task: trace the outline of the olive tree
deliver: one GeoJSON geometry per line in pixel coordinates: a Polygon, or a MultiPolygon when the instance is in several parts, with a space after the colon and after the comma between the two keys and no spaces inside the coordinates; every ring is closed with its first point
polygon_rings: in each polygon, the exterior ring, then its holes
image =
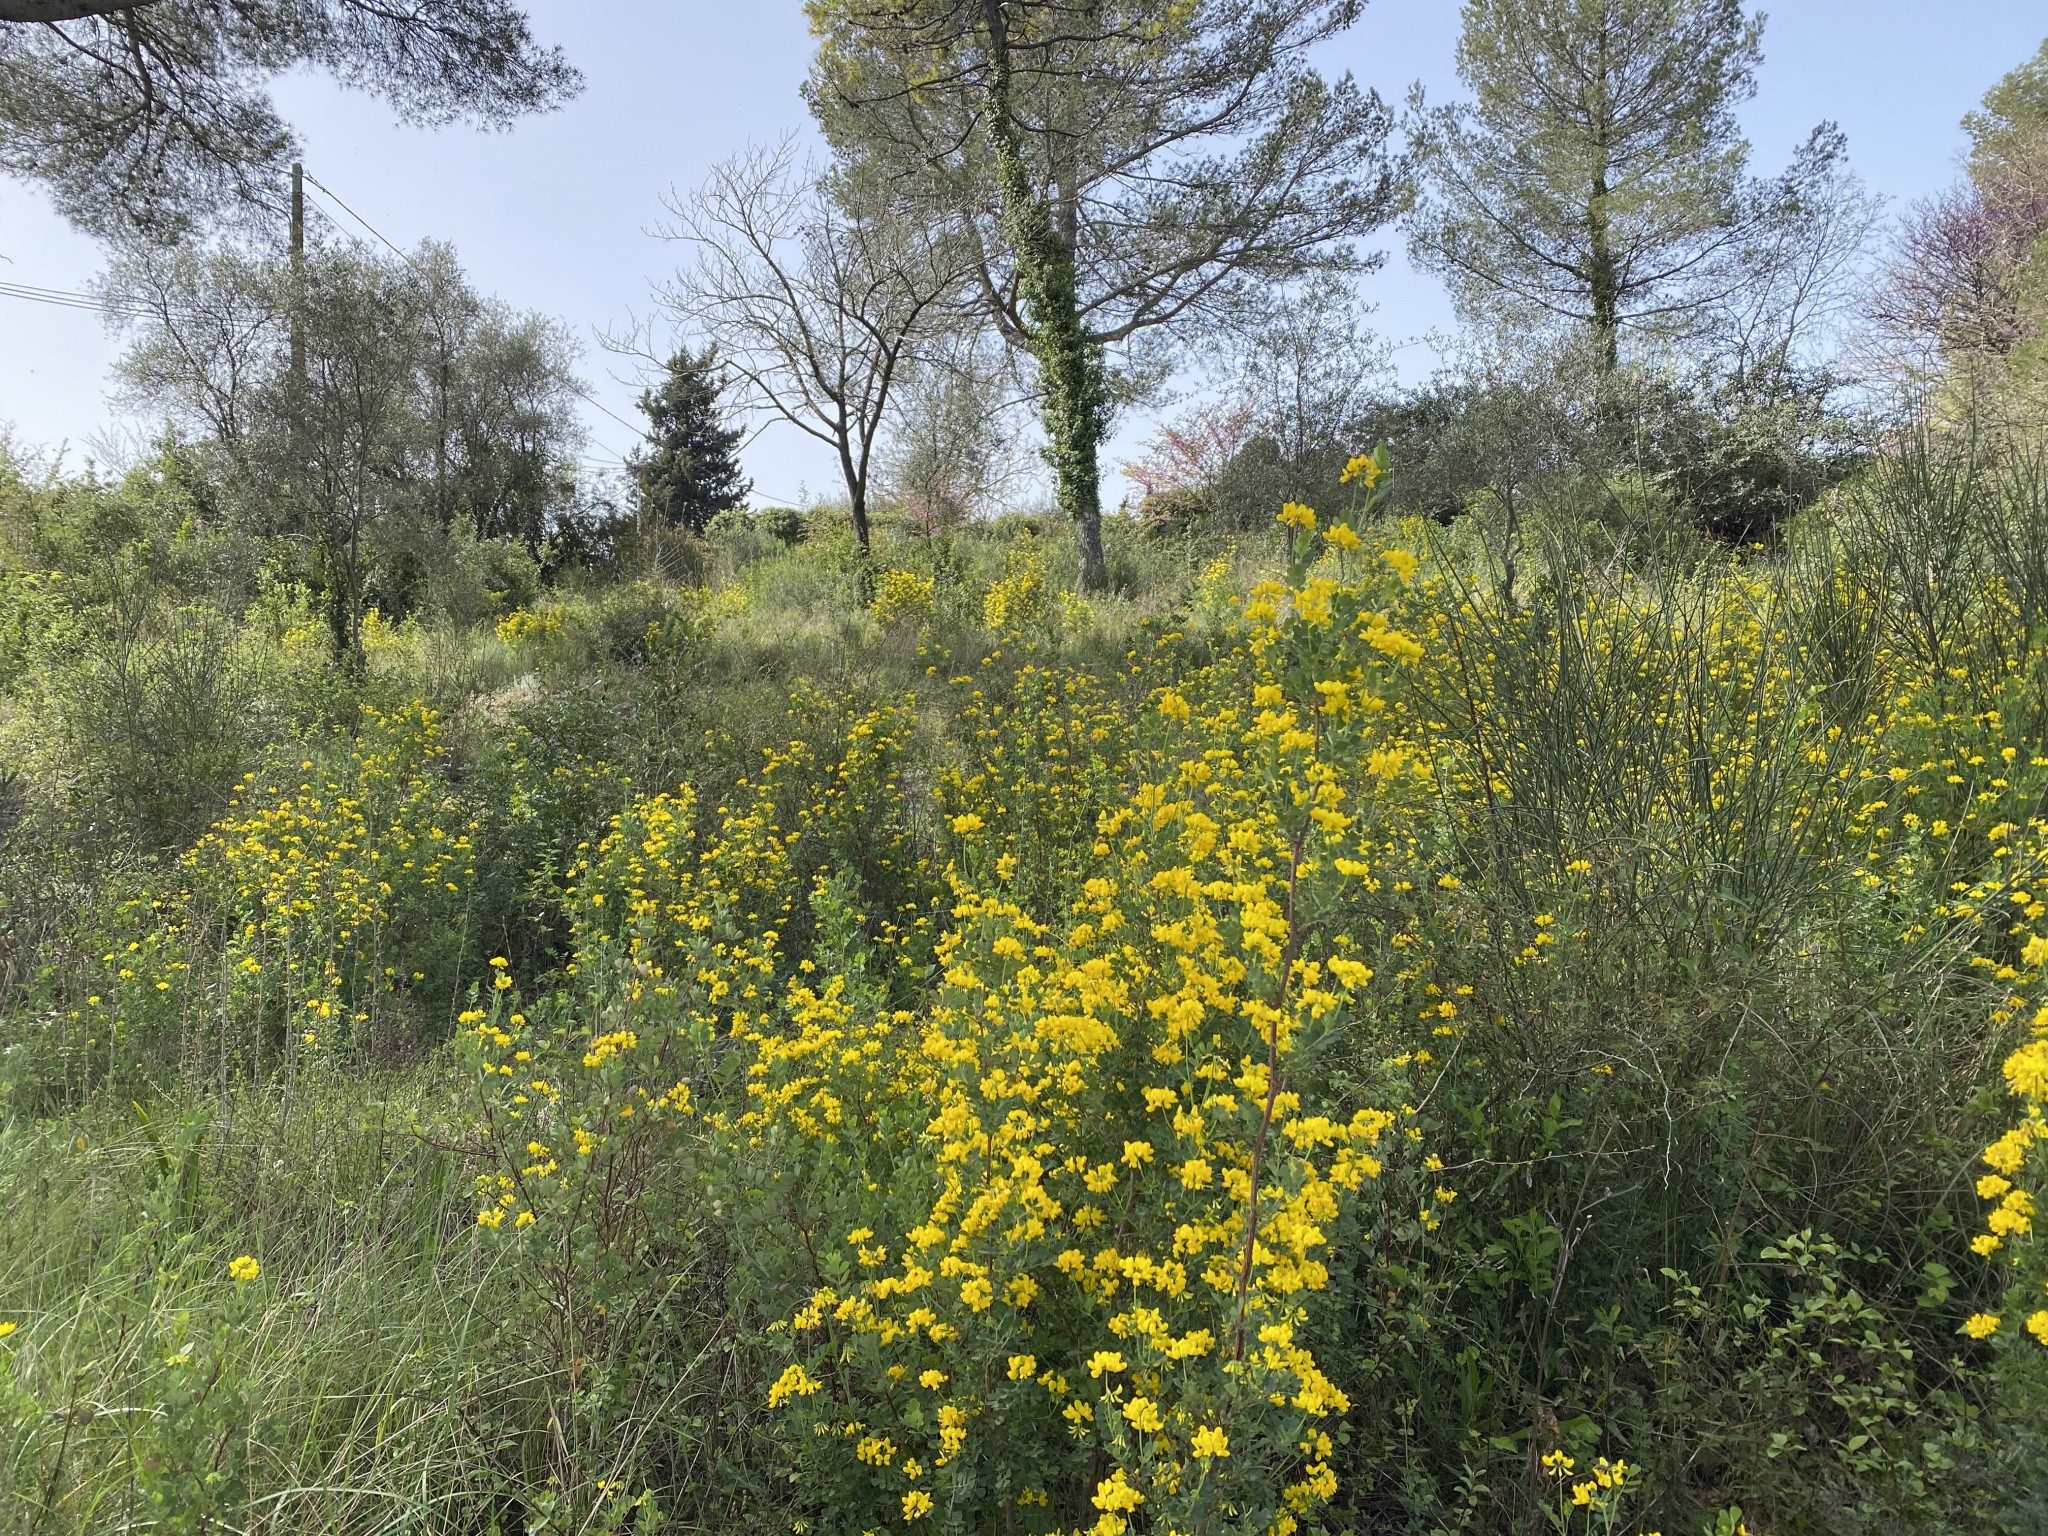
{"type": "Polygon", "coordinates": [[[408,528],[538,545],[573,492],[570,468],[582,438],[574,413],[573,349],[559,326],[477,295],[446,246],[425,245],[409,257],[378,257],[357,246],[316,250],[301,264],[231,249],[150,251],[118,261],[106,281],[109,299],[132,333],[121,367],[131,400],[202,437],[235,511],[255,532],[305,549],[311,575],[326,595],[336,658],[360,665],[362,628],[381,540],[394,548],[408,528]]]}

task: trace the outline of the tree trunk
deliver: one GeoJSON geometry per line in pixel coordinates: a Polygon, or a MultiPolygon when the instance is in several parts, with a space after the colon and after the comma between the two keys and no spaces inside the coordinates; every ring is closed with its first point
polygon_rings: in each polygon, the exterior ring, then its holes
{"type": "Polygon", "coordinates": [[[1100,346],[1087,335],[1079,314],[1078,275],[1072,247],[1061,238],[1047,200],[1032,188],[1011,108],[1011,72],[1001,0],[983,0],[990,47],[989,136],[996,160],[1003,221],[1015,253],[1031,348],[1040,370],[1041,412],[1058,505],[1075,527],[1079,558],[1079,589],[1099,592],[1108,586],[1102,548],[1098,453],[1107,428],[1107,400],[1100,346]]]}
{"type": "Polygon", "coordinates": [[[858,551],[863,558],[870,553],[870,531],[867,502],[868,474],[868,457],[865,447],[856,463],[851,432],[847,424],[847,415],[842,404],[836,444],[841,463],[843,480],[848,494],[849,513],[858,551]]]}
{"type": "Polygon", "coordinates": [[[1592,325],[1599,364],[1603,374],[1611,375],[1618,367],[1618,343],[1620,299],[1618,270],[1612,246],[1607,206],[1609,191],[1604,174],[1595,177],[1588,208],[1589,260],[1589,291],[1592,325]]]}
{"type": "Polygon", "coordinates": [[[1592,170],[1586,214],[1588,242],[1588,282],[1592,327],[1604,382],[1618,367],[1620,276],[1613,246],[1610,214],[1613,92],[1612,19],[1602,6],[1593,96],[1588,114],[1592,141],[1592,170]]]}
{"type": "Polygon", "coordinates": [[[1624,424],[1615,385],[1619,366],[1619,336],[1621,301],[1621,275],[1614,247],[1610,205],[1612,153],[1612,17],[1602,6],[1597,71],[1590,114],[1592,165],[1586,213],[1588,247],[1587,285],[1597,373],[1595,413],[1602,456],[1614,454],[1624,437],[1624,424]]]}
{"type": "Polygon", "coordinates": [[[870,553],[870,530],[864,485],[850,488],[850,515],[857,547],[862,557],[870,553]]]}
{"type": "Polygon", "coordinates": [[[1588,286],[1595,358],[1595,415],[1600,453],[1609,457],[1618,451],[1625,437],[1625,422],[1618,391],[1620,303],[1619,276],[1613,250],[1607,203],[1609,194],[1604,168],[1595,172],[1587,210],[1589,246],[1588,286]]]}

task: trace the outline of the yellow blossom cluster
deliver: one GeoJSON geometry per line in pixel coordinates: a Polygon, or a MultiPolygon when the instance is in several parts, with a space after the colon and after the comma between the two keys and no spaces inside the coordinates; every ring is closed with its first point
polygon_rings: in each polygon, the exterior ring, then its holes
{"type": "Polygon", "coordinates": [[[917,624],[930,617],[934,606],[935,583],[933,577],[893,567],[878,574],[874,582],[874,594],[867,609],[875,622],[885,627],[900,624],[917,624]]]}
{"type": "Polygon", "coordinates": [[[225,816],[181,857],[179,890],[139,898],[124,911],[135,935],[103,954],[104,983],[73,1016],[87,1047],[114,1057],[151,1033],[243,1069],[337,1051],[389,1024],[407,1024],[424,989],[452,980],[428,973],[440,934],[460,930],[473,885],[477,825],[439,775],[444,749],[434,713],[417,704],[388,714],[368,709],[353,735],[337,734],[328,752],[240,782],[225,816]]]}
{"type": "MultiPolygon", "coordinates": [[[[1368,1107],[1333,1116],[1288,1071],[1303,1042],[1370,1004],[1371,970],[1310,929],[1309,915],[1374,880],[1387,822],[1398,821],[1419,781],[1382,708],[1331,708],[1332,696],[1387,701],[1422,648],[1379,605],[1403,580],[1386,562],[1355,580],[1314,577],[1285,587],[1228,658],[1162,692],[1135,758],[1156,767],[1119,808],[1099,810],[1065,910],[1042,920],[1017,896],[1035,890],[1008,809],[1026,774],[990,757],[949,790],[953,901],[933,958],[939,985],[921,1011],[867,1008],[843,976],[792,978],[782,1010],[738,1031],[752,1048],[746,1105],[729,1132],[775,1154],[841,1234],[789,1326],[799,1368],[830,1390],[777,1396],[780,1409],[816,1421],[808,1443],[848,1448],[838,1485],[866,1488],[872,1509],[909,1511],[986,1484],[951,1474],[975,1445],[1056,1505],[1086,1504],[1095,1536],[1117,1536],[1136,1520],[1191,1530],[1221,1506],[1270,1498],[1269,1529],[1287,1533],[1336,1490],[1323,1422],[1349,1406],[1306,1342],[1345,1211],[1381,1173],[1398,1112],[1368,1107]]],[[[986,705],[984,731],[1085,758],[1092,729],[1072,679],[1026,671],[1008,698],[986,705]]]]}

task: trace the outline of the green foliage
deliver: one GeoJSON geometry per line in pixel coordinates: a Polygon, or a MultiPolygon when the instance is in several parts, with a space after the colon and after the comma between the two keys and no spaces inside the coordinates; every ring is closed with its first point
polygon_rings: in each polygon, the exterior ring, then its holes
{"type": "Polygon", "coordinates": [[[743,504],[750,487],[741,470],[737,452],[744,433],[727,423],[719,401],[726,385],[714,351],[697,354],[683,350],[671,359],[660,387],[643,392],[639,405],[649,421],[646,447],[630,464],[645,515],[660,525],[703,534],[716,516],[743,504]]]}
{"type": "Polygon", "coordinates": [[[63,215],[92,232],[174,240],[242,203],[274,199],[296,144],[260,85],[267,77],[310,66],[387,98],[403,117],[430,123],[466,118],[493,124],[557,105],[580,89],[580,79],[558,51],[535,44],[523,11],[503,0],[436,0],[417,11],[376,15],[325,0],[270,0],[232,18],[180,6],[136,16],[108,6],[14,9],[0,27],[0,169],[45,184],[63,215]]]}
{"type": "Polygon", "coordinates": [[[1985,96],[1980,108],[1967,115],[1963,123],[1972,140],[1972,168],[1978,174],[1995,171],[2001,164],[2039,150],[2043,137],[2048,135],[2048,41],[2044,41],[2041,52],[2002,78],[1985,96]]]}
{"type": "Polygon", "coordinates": [[[1459,46],[1458,73],[1476,97],[1471,107],[1415,114],[1428,195],[1413,232],[1418,255],[1446,276],[1470,312],[1483,317],[1565,318],[1586,328],[1606,369],[1616,366],[1622,326],[1692,304],[1685,287],[1730,244],[1746,150],[1733,111],[1753,91],[1761,27],[1733,0],[1639,0],[1599,7],[1517,0],[1467,0],[1459,46]]]}
{"type": "Polygon", "coordinates": [[[1973,1160],[2012,1126],[1997,1072],[2032,1012],[2044,780],[2040,477],[1932,440],[1859,473],[1763,552],[1560,536],[1538,517],[1513,588],[1471,530],[1390,519],[1389,451],[1351,460],[1341,516],[1289,506],[1281,531],[1227,547],[1106,526],[1126,590],[1086,598],[1061,586],[1068,528],[1027,516],[879,545],[865,589],[837,523],[731,558],[739,517],[714,532],[709,588],[589,575],[426,621],[366,621],[359,677],[326,664],[317,608],[288,582],[237,578],[168,470],[119,486],[10,482],[2,521],[9,599],[52,621],[22,636],[7,699],[0,983],[0,1530],[84,1531],[121,1521],[347,1530],[1196,1530],[2016,1532],[2030,1528],[2048,1383],[2028,1322],[2039,1263],[2010,1197],[2033,1189],[2028,1138],[1980,1222],[1973,1160]],[[186,631],[210,636],[224,691],[185,686],[168,651],[186,631]],[[123,834],[116,868],[77,852],[85,816],[123,834]]]}

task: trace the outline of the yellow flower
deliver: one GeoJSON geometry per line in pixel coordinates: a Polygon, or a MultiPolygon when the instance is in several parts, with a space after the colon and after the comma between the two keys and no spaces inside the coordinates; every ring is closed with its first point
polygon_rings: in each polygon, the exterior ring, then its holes
{"type": "Polygon", "coordinates": [[[1037,1362],[1033,1355],[1025,1354],[1010,1356],[1007,1363],[1008,1379],[1012,1381],[1020,1381],[1030,1379],[1036,1372],[1037,1362]]]}
{"type": "Polygon", "coordinates": [[[906,1523],[930,1513],[934,1506],[931,1496],[922,1490],[912,1490],[902,1496],[902,1517],[906,1523]]]}
{"type": "Polygon", "coordinates": [[[1156,1433],[1163,1427],[1163,1421],[1156,1402],[1141,1396],[1133,1398],[1124,1410],[1125,1421],[1134,1428],[1143,1432],[1156,1433]]]}
{"type": "Polygon", "coordinates": [[[1317,523],[1316,513],[1310,507],[1294,502],[1289,502],[1284,504],[1276,520],[1282,525],[1299,528],[1307,532],[1313,532],[1317,523]]]}
{"type": "Polygon", "coordinates": [[[778,1407],[793,1397],[814,1395],[823,1385],[810,1375],[801,1364],[790,1364],[770,1388],[768,1395],[768,1404],[771,1408],[778,1407]]]}
{"type": "Polygon", "coordinates": [[[1106,1374],[1122,1373],[1127,1367],[1121,1352],[1107,1351],[1096,1351],[1089,1359],[1088,1368],[1091,1378],[1098,1378],[1106,1374]]]}
{"type": "Polygon", "coordinates": [[[929,1390],[936,1390],[948,1380],[947,1373],[934,1368],[924,1370],[918,1377],[919,1384],[929,1390]]]}
{"type": "Polygon", "coordinates": [[[1397,548],[1391,548],[1382,552],[1380,559],[1390,567],[1404,584],[1412,582],[1419,568],[1419,559],[1410,552],[1397,548]]]}
{"type": "Polygon", "coordinates": [[[1326,961],[1326,967],[1334,978],[1348,990],[1358,990],[1370,982],[1374,974],[1370,968],[1357,961],[1341,957],[1326,961]]]}
{"type": "Polygon", "coordinates": [[[2028,1331],[2043,1347],[2048,1347],[2048,1310],[2038,1310],[2028,1316],[2025,1325],[2028,1331]]]}
{"type": "Polygon", "coordinates": [[[955,834],[965,836],[980,830],[985,826],[982,818],[972,812],[952,817],[950,824],[952,830],[955,834]]]}
{"type": "Polygon", "coordinates": [[[1190,1444],[1191,1454],[1200,1459],[1225,1458],[1229,1455],[1227,1432],[1219,1427],[1205,1426],[1195,1431],[1190,1444]]]}
{"type": "Polygon", "coordinates": [[[231,1278],[238,1283],[254,1280],[260,1275],[260,1266],[252,1256],[242,1255],[229,1261],[228,1270],[231,1278]]]}
{"type": "Polygon", "coordinates": [[[2004,1064],[2004,1074],[2013,1093],[2036,1099],[2048,1099],[2048,1040],[2036,1040],[2013,1053],[2004,1064]]]}
{"type": "Polygon", "coordinates": [[[1340,483],[1349,483],[1355,479],[1362,479],[1367,489],[1371,489],[1383,473],[1375,455],[1366,454],[1352,457],[1347,463],[1340,477],[1340,483]]]}
{"type": "Polygon", "coordinates": [[[9,1319],[9,1321],[0,1322],[0,1338],[4,1338],[16,1331],[19,1324],[9,1319]]]}
{"type": "Polygon", "coordinates": [[[1362,542],[1354,530],[1347,524],[1339,523],[1325,530],[1323,537],[1327,543],[1334,547],[1347,551],[1359,549],[1362,542]]]}
{"type": "Polygon", "coordinates": [[[1972,1314],[1964,1323],[1962,1331],[1966,1332],[1972,1339],[1981,1340],[1993,1335],[2000,1326],[2001,1320],[1996,1314],[1980,1313],[1972,1314]]]}
{"type": "Polygon", "coordinates": [[[1097,1508],[1107,1513],[1124,1513],[1134,1509],[1145,1502],[1143,1493],[1129,1484],[1124,1469],[1118,1467],[1110,1477],[1099,1483],[1092,1501],[1097,1508]]]}

